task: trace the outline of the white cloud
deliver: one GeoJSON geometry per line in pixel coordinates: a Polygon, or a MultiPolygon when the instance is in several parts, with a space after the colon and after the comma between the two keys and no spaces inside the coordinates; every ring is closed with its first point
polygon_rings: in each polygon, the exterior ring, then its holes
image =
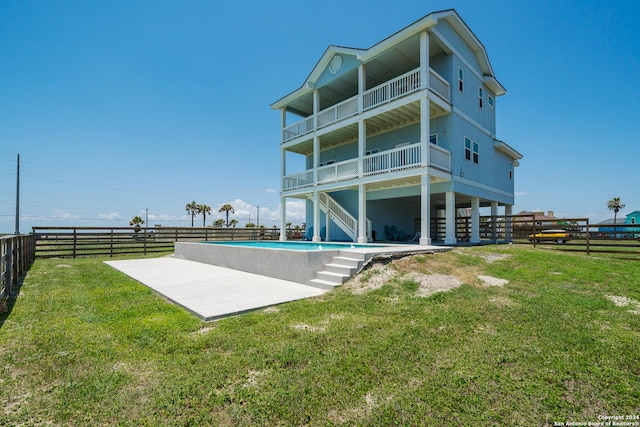
{"type": "Polygon", "coordinates": [[[265,191],[268,193],[277,193],[278,191],[274,189],[270,188],[269,188],[265,191]]]}
{"type": "Polygon", "coordinates": [[[114,213],[103,214],[99,214],[98,217],[99,219],[108,220],[115,220],[120,219],[122,218],[120,214],[117,212],[112,212],[114,213]]]}
{"type": "Polygon", "coordinates": [[[63,212],[63,211],[59,209],[55,209],[51,216],[51,218],[58,219],[76,219],[81,218],[78,216],[67,212],[63,212]]]}

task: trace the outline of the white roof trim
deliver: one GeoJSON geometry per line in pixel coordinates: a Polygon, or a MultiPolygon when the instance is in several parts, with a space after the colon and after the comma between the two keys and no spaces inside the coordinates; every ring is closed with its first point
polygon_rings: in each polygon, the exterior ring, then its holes
{"type": "Polygon", "coordinates": [[[500,140],[494,139],[494,148],[495,148],[507,155],[516,161],[523,158],[523,155],[521,154],[517,151],[504,142],[500,140]]]}

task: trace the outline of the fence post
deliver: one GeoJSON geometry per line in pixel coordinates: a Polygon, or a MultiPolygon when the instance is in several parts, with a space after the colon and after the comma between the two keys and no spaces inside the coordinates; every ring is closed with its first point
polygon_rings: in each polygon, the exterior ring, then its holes
{"type": "Polygon", "coordinates": [[[532,233],[533,237],[532,239],[534,249],[536,246],[536,228],[535,213],[532,213],[532,226],[533,224],[532,233]]]}
{"type": "Polygon", "coordinates": [[[76,256],[76,252],[77,238],[77,230],[75,227],[73,230],[73,247],[72,256],[75,260],[76,256]]]}
{"type": "Polygon", "coordinates": [[[590,235],[589,220],[590,219],[586,218],[586,249],[587,255],[590,255],[590,235]]]}

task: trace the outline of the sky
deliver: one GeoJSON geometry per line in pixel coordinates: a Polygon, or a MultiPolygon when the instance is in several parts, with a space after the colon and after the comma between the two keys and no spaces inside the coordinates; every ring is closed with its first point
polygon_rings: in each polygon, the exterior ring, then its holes
{"type": "MultiPolygon", "coordinates": [[[[269,227],[280,223],[280,113],[269,108],[272,103],[300,87],[329,45],[368,48],[433,11],[454,8],[484,45],[495,74],[508,93],[496,100],[497,136],[524,155],[515,171],[516,202],[513,211],[554,211],[557,217],[588,217],[594,223],[613,217],[606,203],[616,196],[627,205],[618,216],[640,209],[640,28],[637,24],[640,1],[581,0],[575,1],[518,0],[424,1],[393,0],[303,2],[299,0],[119,1],[31,1],[5,0],[0,2],[0,232],[15,232],[16,176],[17,158],[20,154],[20,232],[29,232],[32,226],[125,226],[138,214],[150,225],[177,226],[192,225],[184,206],[192,200],[213,207],[206,225],[217,219],[219,206],[230,203],[240,226],[253,221],[269,227]]],[[[295,225],[304,223],[304,204],[292,199],[287,202],[287,220],[295,225]]]]}

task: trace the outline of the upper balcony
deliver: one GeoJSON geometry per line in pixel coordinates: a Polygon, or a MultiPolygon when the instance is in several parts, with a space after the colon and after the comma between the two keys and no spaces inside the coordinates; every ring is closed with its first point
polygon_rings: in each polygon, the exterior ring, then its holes
{"type": "MultiPolygon", "coordinates": [[[[366,91],[362,95],[362,113],[370,111],[376,108],[421,91],[422,77],[419,67],[402,75],[381,84],[366,91]]],[[[282,134],[282,143],[286,142],[347,119],[359,114],[358,99],[360,94],[326,108],[317,113],[317,124],[314,129],[315,114],[284,128],[282,134]]],[[[429,79],[427,87],[432,97],[432,104],[445,105],[450,105],[450,84],[433,69],[429,69],[429,79]]]]}
{"type": "MultiPolygon", "coordinates": [[[[282,183],[283,191],[291,191],[322,184],[336,183],[347,180],[375,175],[381,175],[380,179],[385,179],[385,175],[394,172],[422,167],[421,148],[421,143],[416,143],[364,156],[362,160],[362,171],[360,171],[358,158],[346,160],[317,168],[317,181],[314,181],[315,171],[311,169],[284,176],[282,183]]],[[[433,144],[429,144],[429,166],[444,172],[451,173],[451,155],[449,151],[433,144]]]]}

